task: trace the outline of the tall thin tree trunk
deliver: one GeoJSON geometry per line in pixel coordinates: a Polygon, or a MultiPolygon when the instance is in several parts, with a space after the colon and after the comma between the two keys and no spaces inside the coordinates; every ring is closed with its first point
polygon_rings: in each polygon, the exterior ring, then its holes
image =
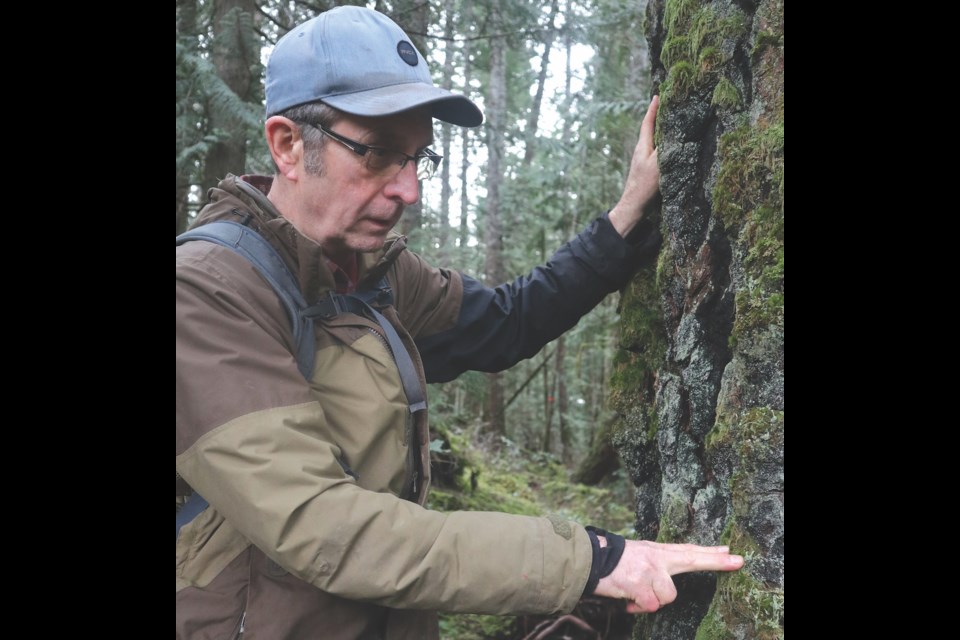
{"type": "MultiPolygon", "coordinates": [[[[562,139],[567,149],[572,147],[571,134],[573,97],[572,86],[573,73],[572,66],[572,51],[573,41],[569,22],[573,14],[573,0],[566,0],[566,22],[564,34],[565,60],[564,112],[570,114],[564,120],[562,139]]],[[[569,236],[575,234],[577,230],[578,211],[575,205],[571,200],[567,198],[566,207],[570,219],[569,236]]],[[[568,157],[566,162],[567,170],[564,175],[564,191],[570,191],[570,168],[573,164],[572,159],[568,157]]],[[[582,150],[587,145],[580,145],[582,150]]]]}
{"type": "MultiPolygon", "coordinates": [[[[486,184],[487,190],[485,229],[485,273],[488,284],[493,286],[503,283],[506,279],[503,257],[503,233],[500,190],[504,171],[506,112],[506,45],[500,6],[500,0],[492,0],[490,4],[492,33],[496,34],[490,41],[490,84],[487,100],[488,163],[486,184]]],[[[503,373],[488,373],[487,421],[489,430],[495,434],[506,435],[506,422],[504,412],[504,388],[503,373]]]]}
{"type": "Polygon", "coordinates": [[[565,348],[566,344],[565,337],[561,336],[557,341],[555,367],[557,417],[562,450],[562,460],[568,464],[573,461],[574,447],[573,436],[571,432],[571,426],[568,419],[569,401],[566,383],[565,366],[565,348]]]}
{"type": "MultiPolygon", "coordinates": [[[[470,142],[470,128],[461,127],[462,145],[462,155],[460,172],[461,198],[458,245],[459,249],[459,257],[462,264],[466,265],[469,236],[469,199],[467,186],[468,180],[470,142]]],[[[470,84],[472,71],[471,54],[471,40],[466,38],[463,45],[463,67],[464,81],[463,94],[468,97],[471,91],[470,84]]],[[[473,24],[473,0],[463,0],[461,23],[465,25],[473,24]]]]}
{"type": "MultiPolygon", "coordinates": [[[[408,0],[395,6],[394,10],[398,23],[407,33],[415,46],[425,59],[429,59],[429,52],[427,48],[427,40],[422,34],[426,34],[429,21],[429,3],[425,0],[408,0]]],[[[425,236],[429,240],[430,235],[424,227],[429,226],[422,198],[422,184],[418,184],[421,197],[417,202],[405,208],[400,223],[400,233],[411,237],[411,242],[413,246],[422,250],[425,236]]]]}
{"type": "MultiPolygon", "coordinates": [[[[260,80],[258,72],[260,38],[253,33],[253,17],[257,10],[255,0],[213,0],[213,17],[214,33],[211,51],[211,59],[221,79],[244,102],[250,101],[260,80]]],[[[246,153],[246,135],[235,115],[211,109],[209,113],[210,130],[220,129],[231,134],[228,138],[212,145],[205,159],[203,185],[204,192],[215,185],[229,173],[241,174],[245,171],[246,153]]]]}
{"type": "MultiPolygon", "coordinates": [[[[545,452],[549,452],[551,443],[552,433],[554,398],[552,386],[550,382],[549,367],[543,366],[543,417],[544,429],[540,449],[545,452]]],[[[546,359],[548,355],[544,354],[544,365],[547,364],[546,359]]]]}
{"type": "MultiPolygon", "coordinates": [[[[441,196],[439,220],[437,222],[437,236],[439,248],[437,258],[439,264],[446,264],[449,258],[449,241],[450,227],[449,220],[452,191],[450,183],[450,157],[452,138],[452,125],[443,122],[441,129],[442,147],[441,153],[445,159],[441,166],[441,196]]],[[[456,0],[447,0],[445,6],[445,18],[444,43],[445,51],[442,87],[448,90],[452,89],[454,69],[455,46],[453,40],[455,21],[456,0]]]]}
{"type": "Polygon", "coordinates": [[[529,165],[532,160],[534,153],[543,96],[552,47],[556,36],[555,23],[558,10],[558,0],[552,0],[550,15],[547,22],[547,28],[544,40],[544,51],[541,57],[536,93],[528,116],[525,139],[525,152],[523,161],[524,165],[529,165]]]}

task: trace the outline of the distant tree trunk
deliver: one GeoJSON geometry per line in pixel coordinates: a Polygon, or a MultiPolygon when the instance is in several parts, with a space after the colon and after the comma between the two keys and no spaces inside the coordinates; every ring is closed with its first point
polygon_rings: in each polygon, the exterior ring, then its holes
{"type": "MultiPolygon", "coordinates": [[[[539,450],[549,453],[551,444],[554,402],[553,388],[550,382],[549,367],[543,366],[543,393],[544,427],[543,435],[539,450]]],[[[547,364],[547,357],[545,354],[543,365],[547,364]]]]}
{"type": "MultiPolygon", "coordinates": [[[[466,264],[469,235],[469,199],[467,186],[468,180],[470,142],[470,129],[461,126],[462,144],[462,155],[460,175],[461,193],[461,201],[458,244],[461,263],[466,264]]],[[[472,69],[471,56],[471,41],[468,37],[463,44],[463,63],[464,85],[463,94],[469,98],[472,69]]],[[[468,29],[473,20],[473,5],[472,0],[463,0],[461,23],[468,29]]]]}
{"type": "MultiPolygon", "coordinates": [[[[213,0],[213,17],[214,33],[211,51],[211,59],[221,79],[243,102],[251,101],[260,81],[258,69],[260,54],[260,40],[253,30],[253,16],[257,10],[255,0],[213,0]]],[[[204,192],[215,185],[229,173],[241,174],[245,171],[246,155],[246,135],[235,114],[225,113],[212,108],[209,113],[210,130],[220,129],[230,134],[228,138],[212,145],[205,159],[203,185],[204,192]]]]}
{"type": "MultiPolygon", "coordinates": [[[[490,5],[492,33],[497,34],[490,41],[490,84],[487,100],[488,161],[486,186],[487,190],[485,228],[485,244],[486,248],[485,269],[488,285],[498,285],[506,280],[502,249],[503,234],[500,189],[503,178],[503,160],[505,152],[506,102],[506,46],[499,0],[491,0],[490,5]]],[[[504,410],[504,382],[502,373],[490,373],[488,378],[487,419],[488,429],[495,434],[506,435],[506,428],[504,410]]]]}
{"type": "MultiPolygon", "coordinates": [[[[429,21],[429,3],[425,0],[407,0],[396,4],[392,13],[398,23],[410,37],[412,42],[417,49],[425,59],[429,57],[426,38],[422,34],[426,34],[429,21]]],[[[400,224],[400,233],[411,237],[411,243],[422,243],[423,239],[420,233],[425,224],[422,198],[415,203],[405,207],[400,224]]],[[[418,248],[422,249],[422,244],[414,244],[418,248]]],[[[422,183],[419,190],[422,196],[422,183]]]]}
{"type": "Polygon", "coordinates": [[[555,365],[556,395],[556,401],[558,422],[562,451],[561,455],[565,464],[572,463],[574,451],[574,444],[569,421],[567,417],[569,406],[569,400],[567,391],[565,369],[566,346],[565,337],[561,336],[557,341],[555,365]]]}
{"type": "MultiPolygon", "coordinates": [[[[437,255],[439,265],[445,265],[449,258],[449,237],[450,229],[449,218],[452,193],[450,182],[450,157],[452,138],[452,125],[443,122],[441,129],[442,149],[441,153],[445,159],[441,165],[441,192],[440,213],[437,225],[437,235],[439,247],[437,255]]],[[[445,6],[445,17],[444,66],[442,87],[451,91],[453,84],[455,46],[453,40],[455,21],[456,0],[447,0],[445,6]]]]}
{"type": "Polygon", "coordinates": [[[544,52],[541,57],[540,68],[535,96],[529,113],[526,127],[524,165],[529,165],[532,160],[535,149],[535,143],[537,134],[542,102],[552,48],[555,37],[555,21],[558,9],[558,0],[552,0],[551,9],[544,40],[544,52]]]}
{"type": "MultiPolygon", "coordinates": [[[[555,403],[554,386],[551,382],[550,369],[547,365],[549,361],[549,355],[544,353],[542,366],[543,368],[543,402],[544,428],[540,448],[544,452],[551,452],[552,431],[555,403]]],[[[547,260],[547,247],[546,230],[541,227],[539,235],[540,250],[539,261],[542,265],[547,260]]],[[[531,139],[530,144],[534,144],[531,139]]]]}
{"type": "Polygon", "coordinates": [[[613,436],[613,430],[617,423],[616,420],[608,420],[601,428],[595,439],[595,444],[591,447],[586,456],[578,466],[571,478],[573,482],[590,485],[596,485],[608,475],[620,467],[620,462],[612,442],[613,436]]]}
{"type": "Polygon", "coordinates": [[[658,151],[661,174],[663,244],[656,274],[652,267],[641,271],[628,286],[622,301],[621,345],[612,379],[612,403],[622,420],[615,442],[637,488],[637,529],[642,539],[727,545],[751,559],[738,574],[688,574],[677,576],[678,600],[658,613],[638,618],[634,638],[665,640],[783,638],[784,564],[783,135],[783,0],[672,3],[650,0],[646,22],[655,84],[659,84],[658,151]]]}

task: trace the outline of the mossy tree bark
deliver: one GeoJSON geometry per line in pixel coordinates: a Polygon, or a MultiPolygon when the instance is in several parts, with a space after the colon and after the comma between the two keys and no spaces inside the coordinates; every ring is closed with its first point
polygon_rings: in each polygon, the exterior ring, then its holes
{"type": "Polygon", "coordinates": [[[612,401],[621,421],[613,441],[637,488],[637,530],[641,539],[728,545],[748,558],[744,570],[729,575],[693,574],[677,577],[680,598],[661,612],[637,619],[636,639],[783,638],[784,506],[783,196],[784,53],[783,0],[649,0],[646,29],[655,83],[662,95],[657,135],[663,200],[661,226],[665,240],[657,266],[639,274],[623,294],[622,336],[612,381],[612,401]]]}

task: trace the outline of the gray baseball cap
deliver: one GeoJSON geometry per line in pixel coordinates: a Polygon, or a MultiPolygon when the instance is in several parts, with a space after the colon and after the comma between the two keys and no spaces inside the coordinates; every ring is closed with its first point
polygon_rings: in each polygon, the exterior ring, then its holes
{"type": "Polygon", "coordinates": [[[426,62],[405,33],[394,21],[377,11],[355,6],[341,6],[325,12],[291,30],[278,41],[269,59],[266,72],[266,113],[268,117],[294,106],[319,100],[347,113],[363,116],[386,116],[424,105],[432,105],[432,117],[457,125],[472,127],[483,123],[483,114],[471,100],[433,85],[426,62]]]}

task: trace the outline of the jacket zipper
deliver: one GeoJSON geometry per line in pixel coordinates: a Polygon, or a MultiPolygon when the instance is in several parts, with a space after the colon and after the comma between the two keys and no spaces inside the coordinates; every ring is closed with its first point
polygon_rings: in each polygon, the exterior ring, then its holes
{"type": "Polygon", "coordinates": [[[373,328],[367,327],[367,330],[378,339],[381,344],[383,345],[389,355],[390,354],[393,358],[393,352],[388,342],[385,337],[373,328]]]}
{"type": "Polygon", "coordinates": [[[241,618],[239,631],[238,633],[237,640],[242,640],[245,630],[245,620],[246,612],[244,611],[241,618]]]}

